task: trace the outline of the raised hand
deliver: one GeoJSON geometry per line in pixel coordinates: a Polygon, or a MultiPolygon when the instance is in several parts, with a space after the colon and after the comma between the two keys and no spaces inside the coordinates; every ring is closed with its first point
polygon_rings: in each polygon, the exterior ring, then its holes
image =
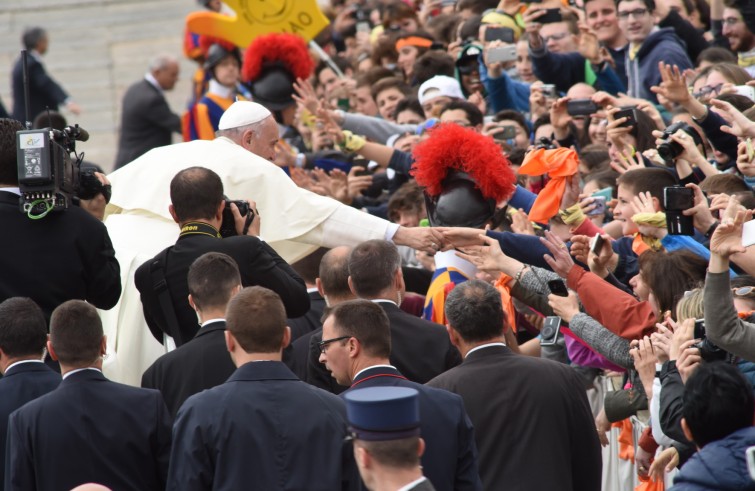
{"type": "Polygon", "coordinates": [[[745,116],[730,103],[716,99],[712,99],[710,103],[717,111],[729,124],[720,127],[721,131],[731,134],[740,138],[755,137],[755,122],[745,116]]]}
{"type": "Polygon", "coordinates": [[[467,246],[456,252],[457,256],[468,261],[473,264],[480,270],[491,273],[503,272],[513,277],[523,264],[505,255],[501,249],[499,242],[495,239],[488,237],[484,234],[479,234],[479,239],[485,244],[476,246],[467,246]]]}
{"type": "Polygon", "coordinates": [[[565,279],[573,266],[574,262],[565,243],[554,234],[549,231],[545,231],[545,238],[540,238],[541,243],[551,252],[551,255],[544,255],[544,259],[555,273],[565,279]]]}
{"type": "Polygon", "coordinates": [[[660,94],[671,102],[682,104],[686,103],[691,97],[685,80],[678,66],[672,66],[660,61],[658,66],[661,76],[662,81],[660,86],[653,86],[650,90],[656,94],[660,94]]]}
{"type": "Polygon", "coordinates": [[[740,205],[736,196],[732,196],[721,220],[721,223],[716,230],[710,240],[710,249],[712,253],[722,257],[727,258],[736,253],[744,253],[745,249],[742,244],[742,231],[744,222],[752,219],[753,214],[752,210],[743,210],[739,209],[740,205]]]}

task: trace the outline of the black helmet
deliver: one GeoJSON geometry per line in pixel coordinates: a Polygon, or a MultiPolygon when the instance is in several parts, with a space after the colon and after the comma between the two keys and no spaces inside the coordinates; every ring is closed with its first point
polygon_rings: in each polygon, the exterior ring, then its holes
{"type": "Polygon", "coordinates": [[[462,226],[478,228],[483,228],[488,221],[492,218],[495,212],[497,202],[493,199],[484,198],[475,181],[465,172],[451,170],[442,182],[442,191],[438,196],[432,197],[425,194],[425,200],[428,219],[431,226],[462,226]]]}
{"type": "Polygon", "coordinates": [[[241,56],[238,48],[228,49],[222,45],[216,43],[209,47],[204,66],[204,70],[212,70],[216,66],[224,59],[228,56],[233,56],[237,61],[241,68],[241,56]]]}
{"type": "Polygon", "coordinates": [[[294,78],[290,71],[280,64],[276,63],[267,66],[263,68],[260,76],[248,83],[254,101],[264,106],[271,111],[279,111],[296,103],[293,98],[294,88],[294,78]]]}

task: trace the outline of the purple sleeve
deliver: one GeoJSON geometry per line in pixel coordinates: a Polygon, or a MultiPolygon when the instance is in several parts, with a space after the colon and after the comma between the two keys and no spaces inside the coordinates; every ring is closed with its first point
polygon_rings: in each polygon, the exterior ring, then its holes
{"type": "Polygon", "coordinates": [[[610,370],[622,373],[626,371],[624,369],[612,363],[601,355],[593,351],[587,346],[575,339],[569,336],[565,336],[565,342],[569,358],[572,363],[580,366],[610,370]]]}

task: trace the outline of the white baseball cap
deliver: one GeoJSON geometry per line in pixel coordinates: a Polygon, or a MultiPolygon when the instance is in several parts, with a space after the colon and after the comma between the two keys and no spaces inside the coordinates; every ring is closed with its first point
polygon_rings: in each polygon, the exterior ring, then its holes
{"type": "Polygon", "coordinates": [[[464,99],[460,84],[456,79],[448,76],[441,75],[437,75],[424,82],[420,87],[418,92],[418,96],[420,104],[424,104],[425,102],[440,96],[445,96],[458,99],[464,99]]]}

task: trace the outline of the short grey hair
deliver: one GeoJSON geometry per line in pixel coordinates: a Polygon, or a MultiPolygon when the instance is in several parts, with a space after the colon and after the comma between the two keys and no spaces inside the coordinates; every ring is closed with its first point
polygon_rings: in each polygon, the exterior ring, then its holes
{"type": "Polygon", "coordinates": [[[170,54],[165,53],[161,53],[156,56],[150,60],[149,67],[150,72],[155,72],[166,68],[172,64],[178,64],[178,59],[174,56],[170,54]]]}

